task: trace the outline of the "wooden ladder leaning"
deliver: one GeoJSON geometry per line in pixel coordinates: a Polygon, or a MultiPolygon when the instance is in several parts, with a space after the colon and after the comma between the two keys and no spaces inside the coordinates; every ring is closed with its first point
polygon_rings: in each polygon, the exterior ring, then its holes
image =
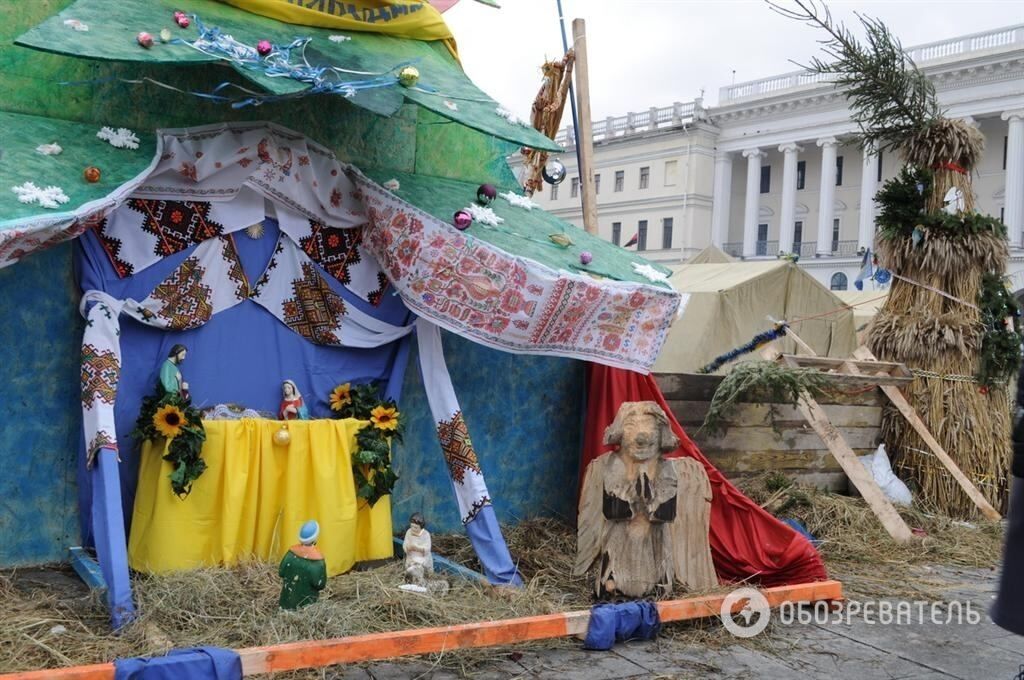
{"type": "MultiPolygon", "coordinates": [[[[904,364],[878,361],[865,346],[855,350],[853,359],[837,359],[820,357],[791,330],[787,334],[810,356],[784,355],[771,344],[760,351],[763,358],[781,362],[792,368],[810,368],[827,372],[834,380],[854,386],[877,385],[928,445],[987,519],[998,521],[1001,517],[933,437],[919,416],[900,391],[900,386],[912,382],[913,376],[904,364]]],[[[822,439],[844,471],[892,538],[900,542],[910,541],[913,535],[910,529],[838,430],[830,421],[824,410],[809,393],[805,392],[797,406],[808,423],[822,439]]]]}

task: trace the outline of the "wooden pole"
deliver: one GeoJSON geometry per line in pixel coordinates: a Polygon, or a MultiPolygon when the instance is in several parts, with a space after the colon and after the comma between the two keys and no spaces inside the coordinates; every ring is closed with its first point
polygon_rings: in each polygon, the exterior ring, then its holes
{"type": "MultiPolygon", "coordinates": [[[[488,647],[549,638],[585,635],[591,612],[587,610],[512,619],[379,633],[326,640],[311,640],[238,650],[242,663],[244,676],[373,661],[402,656],[443,652],[458,649],[488,647]]],[[[838,601],[843,599],[842,583],[829,580],[760,590],[771,607],[776,608],[785,603],[811,603],[821,601],[838,601]]],[[[656,602],[661,622],[667,622],[707,618],[719,615],[727,593],[656,602]]],[[[17,672],[0,675],[0,680],[114,680],[113,663],[86,666],[17,672]]],[[[733,612],[739,611],[745,603],[741,600],[733,603],[733,612]]]]}
{"type": "MultiPolygon", "coordinates": [[[[896,386],[890,385],[880,385],[883,392],[914,429],[942,464],[947,469],[970,499],[974,502],[985,517],[992,521],[999,521],[1002,517],[957,465],[931,433],[913,407],[896,386]]],[[[853,356],[861,360],[877,360],[867,347],[863,346],[854,351],[853,356]]],[[[857,372],[855,366],[851,372],[857,372]]]]}
{"type": "Polygon", "coordinates": [[[579,122],[577,131],[578,141],[578,151],[579,175],[581,187],[583,220],[585,232],[598,235],[598,223],[596,193],[593,169],[593,137],[589,90],[589,71],[586,47],[585,20],[578,18],[572,22],[575,56],[575,71],[577,106],[579,122]]]}

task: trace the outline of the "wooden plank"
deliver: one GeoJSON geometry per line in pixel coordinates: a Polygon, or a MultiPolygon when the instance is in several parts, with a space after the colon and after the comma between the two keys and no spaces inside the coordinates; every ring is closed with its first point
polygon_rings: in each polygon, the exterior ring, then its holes
{"type": "MultiPolygon", "coordinates": [[[[905,397],[897,388],[889,386],[882,386],[882,391],[907,420],[961,487],[981,511],[984,516],[993,521],[999,521],[1002,517],[968,478],[934,437],[915,410],[905,397]]],[[[854,357],[873,360],[874,356],[867,347],[863,346],[854,351],[854,357]]]]}
{"type": "MultiPolygon", "coordinates": [[[[768,426],[731,428],[723,433],[714,436],[702,437],[704,445],[709,449],[728,450],[767,450],[776,449],[782,446],[797,450],[814,450],[823,448],[820,434],[811,422],[811,427],[802,431],[794,430],[784,430],[781,436],[768,426]]],[[[843,429],[842,435],[849,447],[860,449],[877,447],[880,428],[874,427],[848,427],[843,429]]],[[[827,414],[816,404],[823,418],[827,419],[827,414]]],[[[832,428],[837,429],[829,422],[832,428]]]]}
{"type": "MultiPolygon", "coordinates": [[[[787,474],[802,471],[814,471],[843,472],[841,467],[826,447],[820,450],[804,451],[776,450],[772,451],[702,451],[711,462],[721,471],[757,473],[779,471],[787,474]]],[[[870,453],[873,449],[854,450],[859,455],[870,453]]]]}
{"type": "MultiPolygon", "coordinates": [[[[881,406],[837,405],[820,403],[833,423],[838,427],[880,427],[882,411],[881,406]]],[[[772,405],[753,403],[738,403],[728,414],[727,424],[728,428],[755,426],[771,426],[773,421],[768,417],[772,405]]],[[[668,401],[668,405],[679,422],[685,426],[701,426],[710,407],[710,402],[682,401],[668,401]]],[[[797,407],[786,404],[776,404],[774,422],[776,427],[783,430],[791,428],[808,427],[797,407]]]]}
{"type": "MultiPolygon", "coordinates": [[[[662,373],[654,374],[660,390],[667,401],[681,401],[710,402],[725,376],[682,373],[662,373]]],[[[820,404],[882,405],[884,397],[876,391],[860,391],[850,390],[849,386],[838,386],[836,391],[830,391],[818,397],[820,404]],[[839,388],[850,392],[838,392],[839,388]]],[[[761,403],[755,396],[740,396],[740,403],[761,403]]]]}
{"type": "MultiPolygon", "coordinates": [[[[855,486],[883,526],[893,539],[899,542],[909,542],[914,537],[908,526],[881,490],[877,483],[861,462],[840,433],[829,421],[825,413],[812,396],[805,392],[800,402],[800,407],[808,422],[815,430],[828,447],[844,470],[851,483],[855,486]]],[[[761,355],[769,361],[780,357],[773,343],[762,349],[761,355]]],[[[790,362],[783,356],[783,361],[790,362]]]]}
{"type": "MultiPolygon", "coordinates": [[[[495,646],[556,637],[585,635],[589,621],[590,611],[577,611],[497,621],[489,621],[434,628],[407,630],[324,640],[313,640],[239,650],[244,676],[323,667],[348,663],[358,663],[410,655],[444,652],[455,649],[495,646]]],[[[829,580],[817,582],[769,588],[760,591],[766,598],[770,607],[776,608],[785,603],[810,603],[820,601],[839,601],[843,599],[842,583],[829,580]]],[[[656,603],[662,623],[720,616],[725,594],[714,594],[656,603]]],[[[0,680],[114,680],[113,663],[86,666],[19,672],[0,675],[0,680]]],[[[732,611],[739,611],[746,602],[735,602],[732,611]]]]}

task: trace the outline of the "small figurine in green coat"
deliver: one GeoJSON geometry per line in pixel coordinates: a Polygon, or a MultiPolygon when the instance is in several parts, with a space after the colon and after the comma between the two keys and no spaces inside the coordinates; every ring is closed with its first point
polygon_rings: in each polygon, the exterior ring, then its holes
{"type": "Polygon", "coordinates": [[[319,524],[314,520],[310,520],[301,527],[299,534],[299,544],[291,547],[280,564],[279,575],[282,580],[282,590],[279,603],[282,609],[294,610],[318,601],[320,591],[326,586],[327,575],[324,557],[315,545],[319,534],[319,524]]]}

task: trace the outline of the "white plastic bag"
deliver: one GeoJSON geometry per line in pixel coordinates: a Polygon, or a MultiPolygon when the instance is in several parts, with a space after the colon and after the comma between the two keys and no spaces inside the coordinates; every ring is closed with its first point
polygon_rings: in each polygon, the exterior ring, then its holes
{"type": "Polygon", "coordinates": [[[870,473],[887,498],[896,505],[910,506],[912,502],[912,495],[908,488],[893,472],[885,448],[885,444],[880,444],[874,453],[859,457],[860,461],[870,473]]]}

